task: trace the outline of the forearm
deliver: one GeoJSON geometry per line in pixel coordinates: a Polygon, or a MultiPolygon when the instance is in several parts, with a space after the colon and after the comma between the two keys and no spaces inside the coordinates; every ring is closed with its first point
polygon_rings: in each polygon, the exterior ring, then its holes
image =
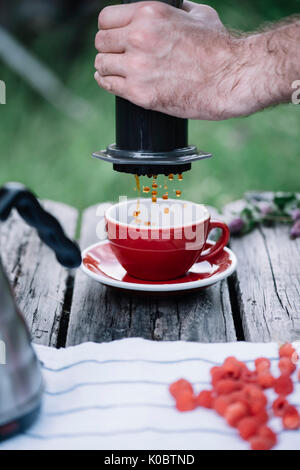
{"type": "Polygon", "coordinates": [[[300,79],[300,19],[296,19],[290,23],[282,24],[268,31],[242,38],[236,40],[236,54],[237,60],[226,79],[227,83],[226,93],[228,93],[224,108],[225,117],[247,115],[270,106],[285,102],[290,102],[293,91],[292,86],[293,82],[300,79]]]}

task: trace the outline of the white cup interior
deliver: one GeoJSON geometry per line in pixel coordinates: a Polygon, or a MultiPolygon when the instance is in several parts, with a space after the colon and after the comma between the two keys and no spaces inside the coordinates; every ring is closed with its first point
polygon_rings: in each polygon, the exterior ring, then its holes
{"type": "Polygon", "coordinates": [[[152,202],[151,198],[139,198],[141,199],[126,200],[112,206],[106,211],[106,218],[113,222],[117,222],[121,225],[138,227],[150,229],[167,228],[179,228],[201,223],[209,218],[209,213],[204,205],[177,199],[171,199],[165,200],[158,198],[156,203],[152,202]]]}

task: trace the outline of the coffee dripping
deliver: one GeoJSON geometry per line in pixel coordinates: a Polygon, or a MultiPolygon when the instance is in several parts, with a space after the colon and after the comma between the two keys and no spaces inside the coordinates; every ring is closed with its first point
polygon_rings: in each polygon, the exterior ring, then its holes
{"type": "MultiPolygon", "coordinates": [[[[169,190],[167,181],[165,180],[163,186],[162,184],[158,184],[157,179],[157,175],[154,175],[151,187],[147,185],[143,185],[142,192],[147,195],[151,194],[153,203],[157,203],[157,198],[160,197],[164,200],[169,200],[169,190]]],[[[141,195],[141,188],[140,177],[137,175],[135,175],[135,179],[136,185],[133,189],[138,192],[138,197],[142,196],[141,195]]],[[[177,198],[181,197],[182,192],[181,189],[173,189],[174,192],[177,198]]],[[[184,180],[182,174],[178,174],[178,181],[181,182],[184,180]]],[[[174,181],[174,177],[172,173],[168,177],[169,181],[172,182],[174,181]]]]}
{"type": "MultiPolygon", "coordinates": [[[[93,157],[112,163],[115,171],[141,176],[166,175],[171,180],[170,176],[179,175],[191,169],[192,162],[211,157],[211,154],[200,151],[193,145],[188,145],[188,120],[145,109],[138,106],[120,97],[116,97],[116,143],[110,145],[104,150],[93,153],[93,157]]],[[[161,0],[179,9],[182,5],[182,0],[161,0]]],[[[145,193],[149,194],[152,190],[156,191],[156,187],[151,189],[149,184],[145,193]]],[[[123,0],[123,3],[131,3],[144,0],[123,0]]],[[[152,194],[154,201],[157,196],[152,194]]]]}
{"type": "MultiPolygon", "coordinates": [[[[164,184],[160,184],[158,180],[158,175],[151,176],[152,180],[151,187],[147,185],[141,185],[140,177],[138,175],[134,175],[136,185],[133,189],[137,194],[136,208],[132,213],[134,223],[140,225],[144,225],[149,226],[156,225],[150,220],[145,220],[141,218],[141,213],[140,206],[142,200],[143,203],[143,199],[141,199],[142,192],[146,195],[150,195],[153,204],[159,203],[166,203],[168,200],[172,205],[172,196],[169,201],[169,192],[168,181],[178,183],[175,181],[182,182],[183,178],[182,174],[178,174],[176,179],[171,173],[168,177],[164,176],[164,184]]],[[[181,189],[173,189],[173,194],[178,199],[181,197],[182,193],[181,189]]],[[[170,208],[163,204],[162,210],[164,214],[169,214],[170,208]]]]}

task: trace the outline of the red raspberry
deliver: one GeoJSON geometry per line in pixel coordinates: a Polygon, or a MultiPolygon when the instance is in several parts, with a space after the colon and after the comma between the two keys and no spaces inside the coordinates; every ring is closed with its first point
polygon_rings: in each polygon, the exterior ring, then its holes
{"type": "Polygon", "coordinates": [[[299,413],[295,407],[291,405],[289,405],[286,409],[282,419],[284,429],[295,430],[300,428],[300,417],[299,413]]]}
{"type": "Polygon", "coordinates": [[[169,386],[169,390],[172,396],[176,399],[178,395],[182,393],[184,391],[188,391],[193,394],[193,389],[192,385],[188,381],[184,379],[181,379],[173,383],[169,386]]]}
{"type": "Polygon", "coordinates": [[[290,358],[286,357],[282,357],[279,361],[278,366],[282,374],[284,374],[291,375],[296,369],[296,365],[292,362],[290,358]]]}
{"type": "Polygon", "coordinates": [[[289,404],[285,397],[284,396],[280,396],[273,402],[272,406],[273,412],[275,416],[282,417],[284,414],[289,404]]]}
{"type": "Polygon", "coordinates": [[[249,405],[251,414],[256,415],[260,414],[261,413],[266,410],[265,409],[266,405],[263,399],[259,400],[255,400],[250,402],[249,405]]]}
{"type": "Polygon", "coordinates": [[[251,449],[254,450],[270,450],[273,446],[273,445],[271,440],[261,436],[252,436],[254,437],[250,438],[251,449]]]}
{"type": "Polygon", "coordinates": [[[226,374],[223,369],[222,367],[213,367],[210,371],[212,379],[211,382],[213,386],[214,387],[215,387],[217,383],[221,380],[225,378],[226,374]]]}
{"type": "Polygon", "coordinates": [[[269,371],[270,370],[266,370],[259,372],[257,378],[257,383],[264,389],[273,388],[275,380],[274,378],[269,371]]]}
{"type": "Polygon", "coordinates": [[[246,382],[244,383],[255,384],[257,381],[257,372],[255,371],[250,371],[246,366],[246,368],[242,370],[241,377],[241,381],[246,382]]]}
{"type": "Polygon", "coordinates": [[[231,399],[231,403],[240,402],[244,403],[247,408],[248,408],[249,412],[250,415],[251,413],[251,407],[248,398],[244,392],[243,389],[239,391],[236,391],[230,394],[229,397],[231,399]]]}
{"type": "Polygon", "coordinates": [[[265,408],[266,405],[261,401],[255,401],[249,403],[250,414],[256,416],[257,416],[265,411],[266,411],[265,408]]]}
{"type": "Polygon", "coordinates": [[[260,424],[262,425],[267,423],[269,419],[269,416],[266,410],[265,409],[259,412],[260,413],[255,414],[255,417],[260,424]]]}
{"type": "Polygon", "coordinates": [[[280,358],[285,357],[287,357],[295,362],[299,359],[298,355],[294,347],[289,343],[287,343],[280,347],[279,352],[279,356],[280,358]]]}
{"type": "Polygon", "coordinates": [[[293,388],[293,383],[289,375],[283,374],[275,380],[274,385],[274,389],[277,394],[285,396],[288,395],[293,392],[294,386],[293,388]]]}
{"type": "Polygon", "coordinates": [[[256,370],[258,373],[264,371],[269,371],[271,366],[271,363],[269,359],[262,357],[255,360],[255,366],[256,370]]]}
{"type": "Polygon", "coordinates": [[[192,393],[188,390],[183,390],[176,398],[176,406],[177,410],[182,412],[194,410],[196,407],[196,399],[193,393],[192,393]]]}
{"type": "Polygon", "coordinates": [[[231,393],[230,396],[232,403],[235,401],[247,401],[244,394],[243,389],[242,389],[231,393]]]}
{"type": "Polygon", "coordinates": [[[269,440],[271,442],[272,446],[276,445],[277,441],[277,437],[275,433],[274,433],[272,429],[265,425],[264,425],[259,428],[257,435],[264,438],[269,440]]]}
{"type": "Polygon", "coordinates": [[[227,408],[232,402],[232,401],[229,395],[220,395],[214,400],[213,407],[218,414],[222,416],[224,416],[225,413],[227,408]]]}
{"type": "Polygon", "coordinates": [[[260,425],[260,424],[256,417],[245,417],[240,420],[238,424],[237,428],[241,437],[245,440],[247,440],[252,436],[256,434],[260,425]]]}
{"type": "Polygon", "coordinates": [[[244,387],[243,391],[245,395],[245,397],[249,403],[250,409],[252,414],[256,414],[264,410],[265,407],[267,403],[267,399],[263,392],[262,391],[257,385],[252,384],[248,384],[244,387]]]}
{"type": "Polygon", "coordinates": [[[244,394],[243,389],[236,391],[230,394],[229,396],[230,398],[232,403],[238,401],[245,402],[243,403],[248,404],[248,402],[246,398],[245,393],[244,394]]]}
{"type": "Polygon", "coordinates": [[[228,357],[224,362],[223,366],[222,367],[226,374],[227,378],[237,379],[240,378],[243,366],[242,367],[242,363],[232,356],[233,357],[228,357]]]}
{"type": "Polygon", "coordinates": [[[213,402],[214,400],[212,391],[210,391],[204,390],[200,392],[196,398],[196,402],[198,406],[210,409],[213,408],[213,402]]]}
{"type": "Polygon", "coordinates": [[[236,403],[229,404],[226,409],[225,412],[224,416],[226,420],[229,425],[234,427],[238,425],[238,422],[248,414],[248,407],[242,402],[234,402],[236,403]]]}
{"type": "Polygon", "coordinates": [[[229,394],[242,388],[242,384],[239,381],[230,379],[222,379],[217,382],[217,383],[215,387],[215,390],[218,395],[229,394]]]}

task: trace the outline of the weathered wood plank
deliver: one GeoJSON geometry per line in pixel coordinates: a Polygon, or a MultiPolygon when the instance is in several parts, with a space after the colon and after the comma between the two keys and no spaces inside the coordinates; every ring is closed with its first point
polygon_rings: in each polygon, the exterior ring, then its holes
{"type": "MultiPolygon", "coordinates": [[[[14,289],[17,302],[29,326],[34,342],[45,345],[56,346],[63,309],[68,277],[68,271],[59,265],[53,253],[39,239],[35,231],[26,225],[15,211],[8,220],[0,226],[0,251],[4,266],[14,289]]],[[[76,210],[66,205],[45,200],[44,207],[61,222],[67,234],[73,238],[75,234],[78,214],[76,210]]]]}
{"type": "MultiPolygon", "coordinates": [[[[273,227],[261,226],[249,234],[240,238],[236,237],[231,239],[231,246],[238,258],[238,265],[235,286],[239,308],[246,341],[259,342],[277,341],[281,342],[300,339],[300,240],[289,240],[289,227],[285,225],[277,225],[273,227]]],[[[243,204],[241,200],[226,206],[225,213],[239,211],[243,204]]]]}
{"type": "MultiPolygon", "coordinates": [[[[196,293],[186,295],[177,298],[173,295],[167,298],[159,298],[145,295],[141,297],[133,293],[127,293],[108,288],[90,279],[79,270],[76,275],[67,339],[67,347],[85,341],[94,341],[98,342],[109,341],[126,337],[142,337],[155,340],[184,340],[204,342],[223,342],[236,340],[228,289],[226,281],[196,293]]],[[[101,221],[101,214],[103,214],[103,205],[101,205],[96,216],[97,206],[92,207],[86,210],[83,216],[80,244],[83,249],[93,243],[97,242],[96,227],[101,221]]]]}

